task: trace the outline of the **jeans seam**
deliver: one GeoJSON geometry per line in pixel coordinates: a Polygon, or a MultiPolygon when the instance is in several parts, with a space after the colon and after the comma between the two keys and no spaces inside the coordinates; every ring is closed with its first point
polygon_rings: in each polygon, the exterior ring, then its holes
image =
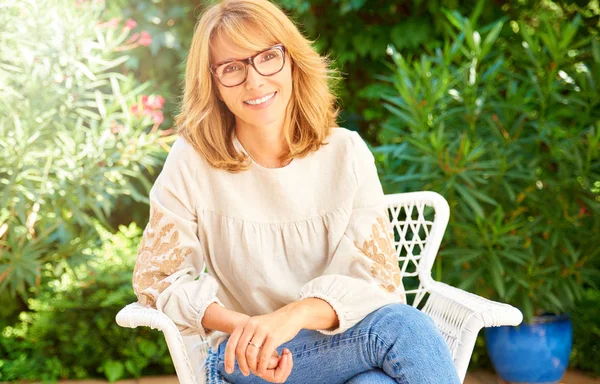
{"type": "MultiPolygon", "coordinates": [[[[384,347],[387,351],[390,347],[385,340],[385,339],[375,332],[371,331],[370,333],[373,335],[383,343],[384,347]]],[[[403,375],[399,375],[401,376],[397,378],[393,377],[396,381],[397,379],[399,383],[404,384],[408,384],[406,380],[403,375]]],[[[399,369],[401,368],[397,362],[393,364],[399,369]]],[[[383,369],[383,368],[384,367],[380,368],[383,369]]]]}
{"type": "Polygon", "coordinates": [[[207,384],[211,384],[230,383],[223,378],[218,370],[219,360],[214,351],[210,350],[209,349],[209,353],[206,359],[205,364],[206,365],[205,369],[206,381],[207,384]]]}
{"type": "MultiPolygon", "coordinates": [[[[356,336],[354,337],[341,340],[339,341],[351,341],[356,340],[361,338],[366,335],[362,335],[360,336],[356,336]]],[[[321,347],[318,346],[316,347],[311,347],[311,349],[303,350],[300,352],[310,352],[316,350],[317,350],[321,347]]]]}

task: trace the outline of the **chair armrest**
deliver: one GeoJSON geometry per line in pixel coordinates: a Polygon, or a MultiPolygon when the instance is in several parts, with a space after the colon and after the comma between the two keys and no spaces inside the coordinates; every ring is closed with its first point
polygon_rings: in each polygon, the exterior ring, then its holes
{"type": "Polygon", "coordinates": [[[180,383],[185,384],[197,384],[196,376],[192,367],[182,336],[174,322],[165,314],[155,309],[149,307],[145,307],[138,303],[131,303],[119,311],[116,316],[116,321],[119,326],[130,328],[135,328],[139,326],[146,326],[163,332],[180,383]]]}
{"type": "Polygon", "coordinates": [[[434,300],[428,300],[428,304],[432,306],[445,305],[441,309],[447,312],[457,306],[469,312],[467,321],[471,318],[476,319],[481,322],[482,327],[513,326],[519,325],[523,321],[523,316],[520,310],[510,305],[493,301],[455,287],[439,282],[433,282],[429,288],[429,292],[434,300]]]}
{"type": "Polygon", "coordinates": [[[468,366],[475,344],[478,332],[484,327],[507,326],[517,326],[523,321],[523,315],[519,310],[511,305],[495,302],[440,282],[434,282],[428,287],[429,297],[423,309],[434,321],[450,347],[460,379],[464,380],[468,366]]]}
{"type": "Polygon", "coordinates": [[[164,332],[174,328],[177,332],[178,331],[176,326],[172,320],[163,313],[153,308],[144,306],[136,302],[137,303],[132,303],[126,306],[119,311],[116,316],[116,321],[118,325],[128,328],[135,328],[139,326],[145,326],[164,332]]]}

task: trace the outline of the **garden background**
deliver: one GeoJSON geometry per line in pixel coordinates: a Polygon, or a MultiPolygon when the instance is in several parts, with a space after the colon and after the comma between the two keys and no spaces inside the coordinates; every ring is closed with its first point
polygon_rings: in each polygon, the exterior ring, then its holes
{"type": "MultiPolygon", "coordinates": [[[[359,132],[373,148],[385,193],[431,190],[441,193],[451,205],[451,219],[434,268],[434,278],[521,309],[526,321],[543,311],[571,313],[574,325],[574,346],[569,367],[600,375],[600,300],[599,285],[600,245],[600,25],[598,1],[324,0],[278,0],[320,53],[329,55],[345,76],[338,88],[343,110],[339,125],[359,132]]],[[[0,0],[0,380],[55,380],[65,378],[105,377],[110,380],[174,372],[162,335],[148,329],[122,329],[113,319],[120,308],[135,300],[130,279],[141,234],[148,219],[148,192],[174,139],[173,120],[180,99],[186,53],[203,2],[180,0],[0,0]]],[[[471,368],[491,368],[481,334],[471,361],[471,368]]]]}

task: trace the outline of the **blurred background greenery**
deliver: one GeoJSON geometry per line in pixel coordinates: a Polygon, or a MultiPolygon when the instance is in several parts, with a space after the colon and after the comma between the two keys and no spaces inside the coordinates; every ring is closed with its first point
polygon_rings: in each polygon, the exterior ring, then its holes
{"type": "MultiPolygon", "coordinates": [[[[372,145],[386,194],[429,189],[443,194],[451,206],[451,220],[434,269],[434,278],[522,309],[527,320],[544,311],[572,314],[575,333],[571,367],[600,375],[599,271],[600,235],[600,53],[598,1],[498,1],[278,0],[308,38],[316,39],[316,50],[331,57],[346,77],[339,90],[343,110],[339,125],[358,131],[372,145]]],[[[205,3],[182,0],[0,0],[0,293],[0,380],[106,377],[110,380],[174,371],[161,335],[145,329],[121,329],[113,322],[116,311],[136,299],[131,287],[131,275],[141,231],[148,219],[147,194],[174,138],[172,126],[180,98],[185,59],[195,23],[205,3]]],[[[481,336],[471,362],[471,368],[491,368],[481,336]]]]}

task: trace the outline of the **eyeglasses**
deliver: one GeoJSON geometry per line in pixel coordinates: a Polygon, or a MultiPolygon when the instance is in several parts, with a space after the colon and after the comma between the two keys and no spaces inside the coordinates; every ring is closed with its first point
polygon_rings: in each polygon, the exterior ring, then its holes
{"type": "Polygon", "coordinates": [[[257,73],[263,76],[271,76],[279,72],[283,69],[285,62],[285,55],[286,49],[282,44],[278,44],[260,52],[253,56],[239,60],[231,60],[210,65],[210,69],[213,74],[224,87],[234,87],[243,83],[247,79],[248,67],[249,64],[253,66],[257,73]]]}

